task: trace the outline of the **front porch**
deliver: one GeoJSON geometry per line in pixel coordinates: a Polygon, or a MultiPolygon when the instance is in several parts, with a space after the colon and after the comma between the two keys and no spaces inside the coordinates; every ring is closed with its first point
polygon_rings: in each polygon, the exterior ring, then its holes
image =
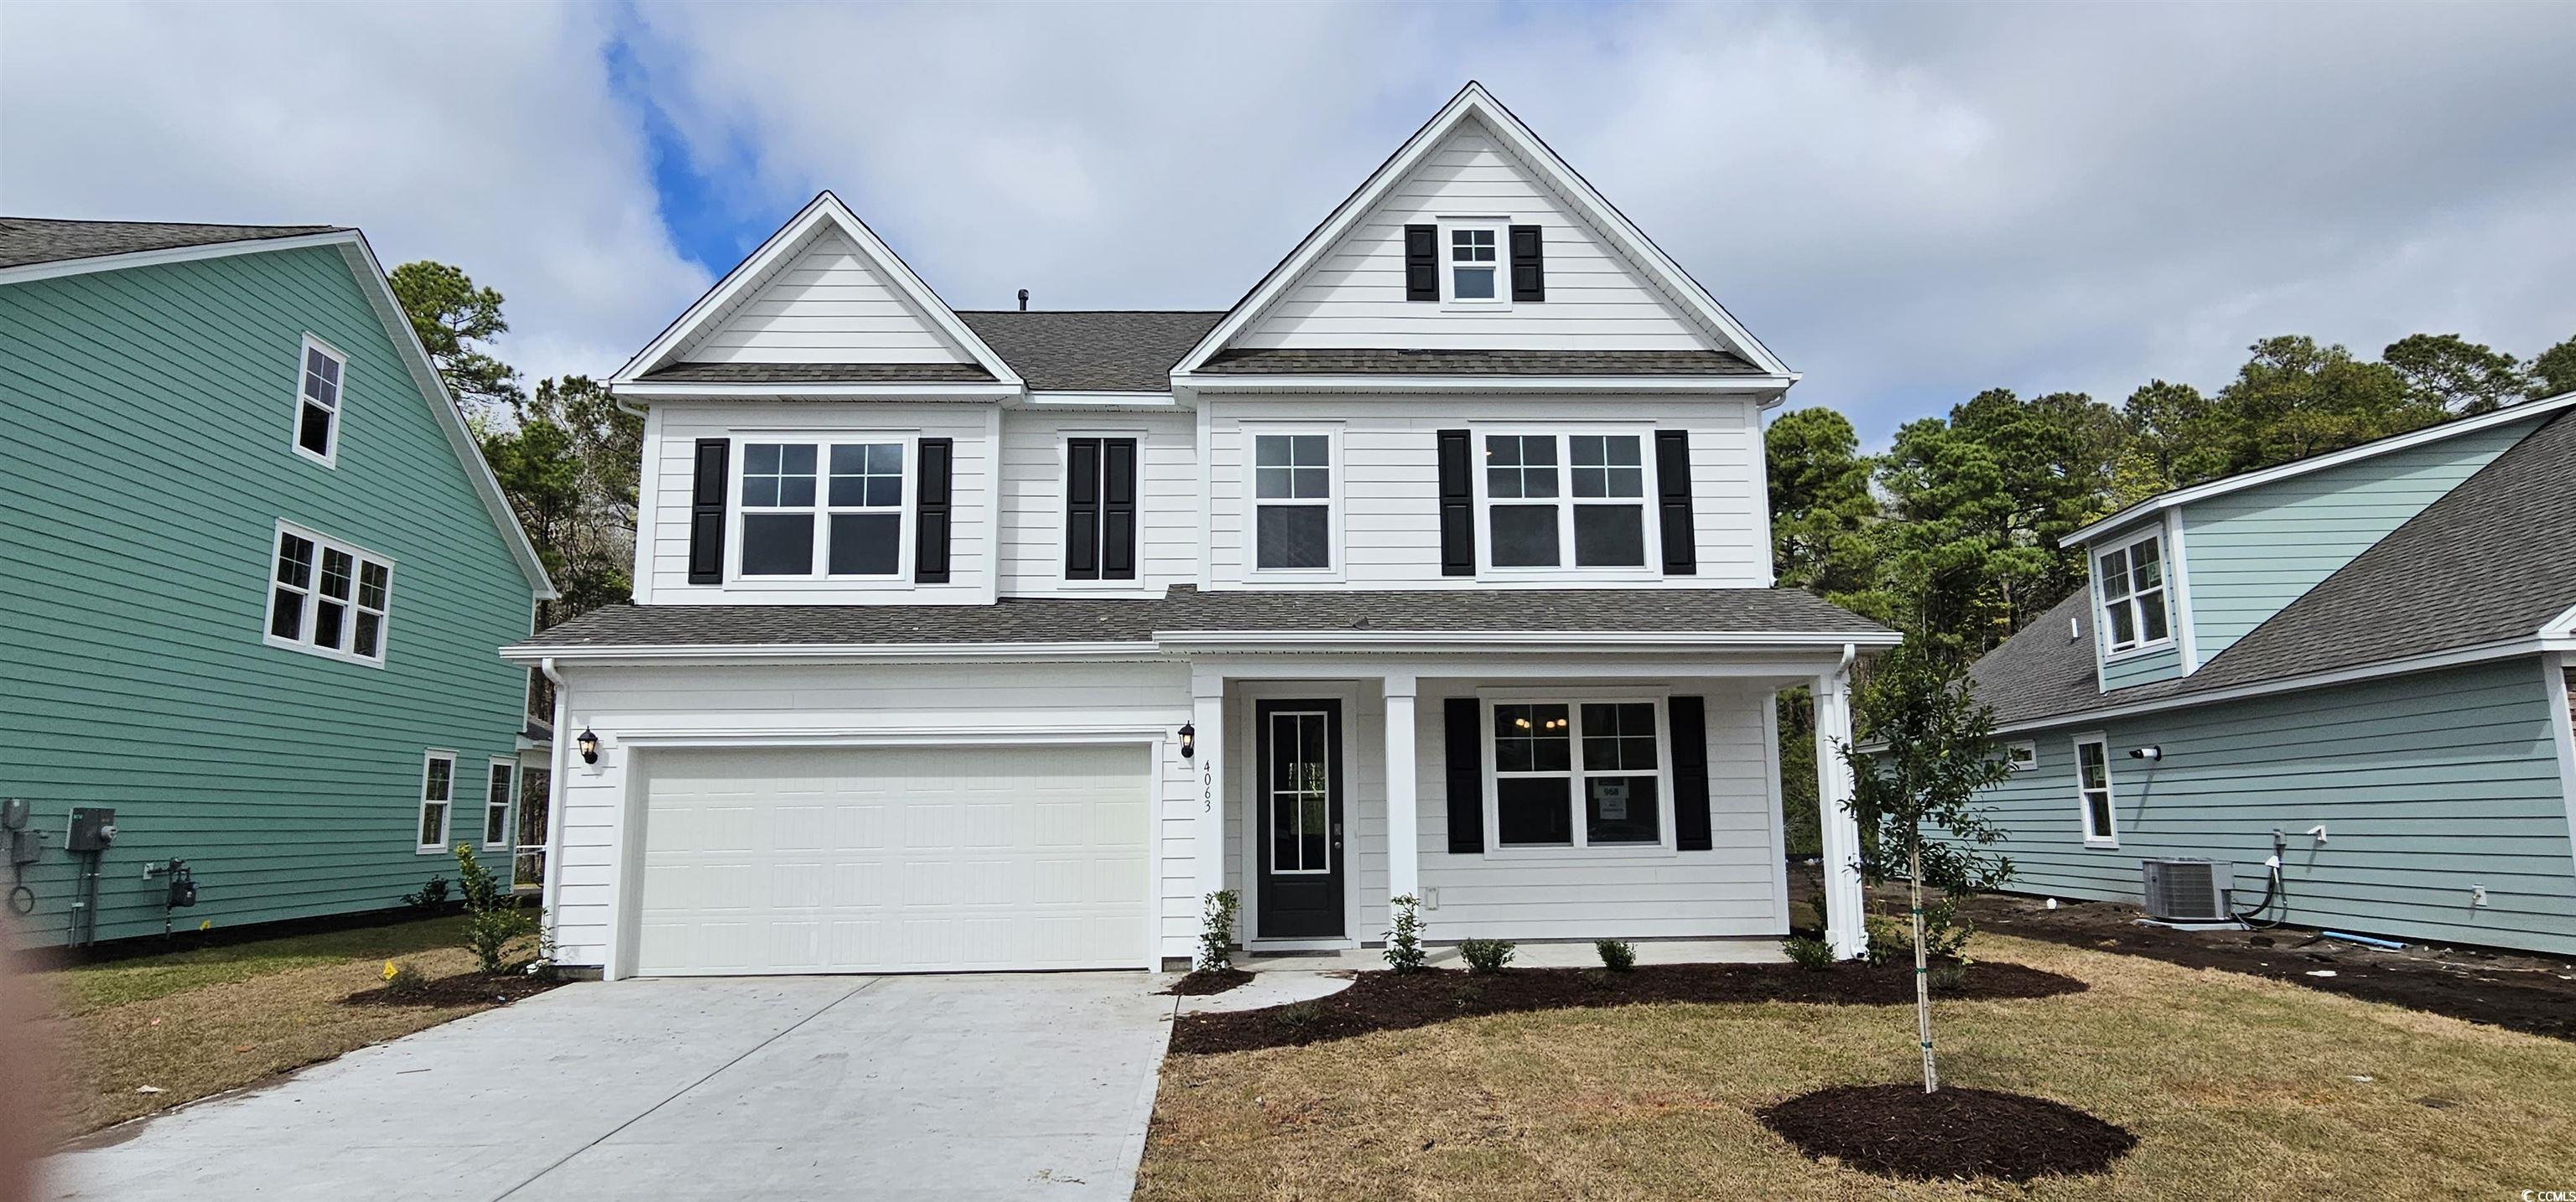
{"type": "Polygon", "coordinates": [[[1813,689],[1828,877],[1825,904],[1829,943],[1845,958],[1863,951],[1859,881],[1850,868],[1858,835],[1845,809],[1849,775],[1831,747],[1850,737],[1848,693],[1852,648],[1772,647],[1744,649],[1549,651],[1404,657],[1315,654],[1191,655],[1198,894],[1236,890],[1241,968],[1308,971],[1379,966],[1395,898],[1413,896],[1436,962],[1466,938],[1500,938],[1522,943],[1518,965],[1594,965],[1594,939],[1630,939],[1643,963],[1771,960],[1790,923],[1775,714],[1780,689],[1813,689]]]}

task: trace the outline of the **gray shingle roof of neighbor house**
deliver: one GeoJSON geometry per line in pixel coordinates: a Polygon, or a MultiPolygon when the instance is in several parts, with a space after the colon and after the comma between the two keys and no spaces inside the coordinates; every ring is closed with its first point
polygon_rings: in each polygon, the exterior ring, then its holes
{"type": "Polygon", "coordinates": [[[968,310],[957,315],[1036,390],[1168,392],[1172,367],[1225,315],[1221,312],[1132,310],[1068,311],[968,310]]]}
{"type": "Polygon", "coordinates": [[[2011,724],[2407,659],[2528,637],[2576,603],[2576,411],[2551,420],[2188,676],[2100,693],[2095,682],[2090,591],[2082,589],[1979,661],[1973,671],[1980,697],[1995,708],[1999,723],[2011,724]]]}
{"type": "Polygon", "coordinates": [[[181,223],[67,220],[0,216],[0,269],[140,252],[338,232],[346,228],[326,225],[270,226],[181,223]]]}
{"type": "Polygon", "coordinates": [[[1757,366],[1729,352],[1705,350],[1531,350],[1254,348],[1229,350],[1212,357],[1200,374],[1373,374],[1617,376],[1622,375],[1723,375],[1760,374],[1757,366]]]}
{"type": "Polygon", "coordinates": [[[991,382],[995,376],[978,364],[966,363],[689,363],[677,364],[642,375],[640,381],[655,383],[831,383],[861,381],[916,382],[991,382]]]}
{"type": "Polygon", "coordinates": [[[532,637],[518,649],[790,645],[879,645],[1055,643],[1149,643],[1157,637],[1199,632],[1347,633],[1576,631],[1585,632],[1886,635],[1885,629],[1802,592],[1790,589],[1437,591],[1374,591],[1347,593],[1203,593],[1178,585],[1161,599],[1006,599],[992,605],[623,605],[597,609],[532,637]]]}

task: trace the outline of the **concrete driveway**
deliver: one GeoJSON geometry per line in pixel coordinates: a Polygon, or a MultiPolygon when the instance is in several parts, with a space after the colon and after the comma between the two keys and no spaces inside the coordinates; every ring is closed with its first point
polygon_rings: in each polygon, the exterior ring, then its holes
{"type": "Polygon", "coordinates": [[[1164,979],[1139,973],[654,980],[578,984],[350,1055],[265,1086],[108,1131],[50,1161],[52,1197],[133,1202],[205,1202],[224,1199],[478,1199],[1127,1198],[1141,1153],[1174,1000],[1151,993],[1164,979]]]}

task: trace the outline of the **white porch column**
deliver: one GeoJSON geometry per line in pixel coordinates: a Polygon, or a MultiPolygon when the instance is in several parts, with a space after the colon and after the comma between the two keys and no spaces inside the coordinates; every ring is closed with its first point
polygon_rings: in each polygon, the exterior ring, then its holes
{"type": "Polygon", "coordinates": [[[1383,727],[1387,825],[1388,887],[1390,898],[1419,894],[1418,858],[1419,844],[1416,756],[1416,678],[1409,674],[1388,674],[1382,679],[1385,714],[1383,727]]]}
{"type": "Polygon", "coordinates": [[[1225,725],[1224,680],[1221,674],[1193,671],[1192,685],[1195,758],[1191,762],[1190,812],[1193,819],[1193,855],[1198,894],[1189,923],[1192,932],[1199,930],[1198,914],[1207,896],[1224,888],[1226,770],[1222,763],[1228,743],[1225,725]]]}
{"type": "Polygon", "coordinates": [[[1853,738],[1848,668],[1813,680],[1824,888],[1822,900],[1827,941],[1838,959],[1856,958],[1866,952],[1865,899],[1857,864],[1861,848],[1858,824],[1846,806],[1854,791],[1851,769],[1840,752],[1853,738]]]}

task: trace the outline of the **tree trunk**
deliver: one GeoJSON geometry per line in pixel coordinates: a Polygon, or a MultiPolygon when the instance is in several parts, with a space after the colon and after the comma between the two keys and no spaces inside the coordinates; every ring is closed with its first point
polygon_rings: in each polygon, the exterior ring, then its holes
{"type": "Polygon", "coordinates": [[[1909,847],[1909,884],[1918,1012],[1918,1031],[1922,1057],[1924,1089],[1927,1094],[1938,1091],[1938,1081],[1935,1063],[1928,990],[1928,963],[1923,916],[1923,888],[1921,879],[1920,834],[1918,825],[1909,847]]]}

